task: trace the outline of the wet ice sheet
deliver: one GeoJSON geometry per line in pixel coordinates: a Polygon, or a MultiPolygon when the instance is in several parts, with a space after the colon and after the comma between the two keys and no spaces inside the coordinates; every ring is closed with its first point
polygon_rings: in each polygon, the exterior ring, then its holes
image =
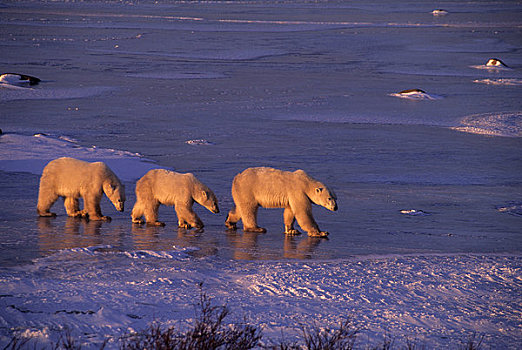
{"type": "Polygon", "coordinates": [[[226,76],[222,74],[214,73],[198,73],[182,72],[178,73],[168,72],[153,72],[149,73],[142,73],[130,74],[127,76],[139,78],[158,79],[211,79],[226,78],[226,76]]]}
{"type": "Polygon", "coordinates": [[[84,98],[99,95],[114,90],[109,87],[96,87],[64,88],[44,88],[45,81],[41,87],[26,87],[0,83],[0,102],[19,100],[26,100],[30,99],[43,100],[63,99],[84,98]]]}

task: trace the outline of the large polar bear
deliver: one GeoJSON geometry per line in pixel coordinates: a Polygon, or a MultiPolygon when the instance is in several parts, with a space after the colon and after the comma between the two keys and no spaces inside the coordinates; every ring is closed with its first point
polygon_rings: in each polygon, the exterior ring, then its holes
{"type": "Polygon", "coordinates": [[[312,215],[312,203],[319,205],[333,211],[337,210],[336,195],[322,183],[310,177],[302,169],[291,172],[264,167],[249,168],[235,176],[232,186],[232,195],[236,206],[229,212],[225,225],[231,229],[236,229],[236,223],[242,219],[244,231],[255,232],[266,232],[266,229],[257,226],[257,207],[274,208],[284,208],[284,217],[285,233],[289,235],[296,235],[301,233],[293,227],[296,218],[300,227],[307,232],[309,236],[327,236],[328,232],[320,230],[312,215]]]}
{"type": "Polygon", "coordinates": [[[49,211],[59,197],[64,197],[64,205],[68,215],[74,217],[87,217],[91,220],[110,220],[110,217],[101,215],[100,201],[104,192],[118,211],[124,211],[125,193],[125,188],[118,178],[104,162],[96,162],[92,163],[72,158],[64,157],[50,161],[44,168],[40,181],[37,211],[40,216],[55,216],[56,214],[49,211]],[[79,209],[79,197],[83,197],[84,209],[79,209]]]}
{"type": "Polygon", "coordinates": [[[188,229],[192,227],[199,229],[204,226],[202,221],[192,209],[193,203],[196,202],[203,206],[213,213],[219,213],[218,202],[214,193],[205,185],[198,180],[193,174],[189,173],[184,174],[162,169],[152,169],[136,182],[136,201],[131,215],[133,223],[143,224],[142,216],[145,216],[145,220],[148,225],[164,226],[164,223],[157,221],[159,205],[162,204],[169,206],[174,206],[178,219],[178,223],[179,227],[188,229]]]}

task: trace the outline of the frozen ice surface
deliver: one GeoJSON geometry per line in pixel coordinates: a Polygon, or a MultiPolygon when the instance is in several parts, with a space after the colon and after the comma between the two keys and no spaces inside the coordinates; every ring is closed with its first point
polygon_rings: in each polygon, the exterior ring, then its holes
{"type": "Polygon", "coordinates": [[[299,324],[336,326],[343,316],[354,316],[364,330],[360,346],[376,344],[386,331],[397,337],[417,338],[430,349],[454,347],[474,332],[485,335],[485,347],[517,349],[520,343],[521,213],[522,182],[521,133],[522,29],[520,3],[504,1],[449,1],[438,4],[449,14],[435,17],[433,3],[406,0],[369,2],[353,1],[98,1],[4,1],[0,6],[0,72],[16,72],[41,78],[36,87],[0,83],[0,267],[0,344],[5,345],[13,334],[36,336],[45,344],[55,339],[64,325],[68,325],[86,348],[157,320],[169,325],[190,325],[200,282],[217,303],[228,303],[233,314],[230,323],[246,319],[263,327],[267,338],[298,335],[299,324]],[[226,231],[223,223],[233,203],[229,188],[234,175],[250,166],[269,166],[288,170],[303,169],[335,190],[340,206],[335,214],[314,206],[314,216],[321,228],[330,232],[329,239],[283,236],[282,210],[259,209],[258,220],[267,231],[266,235],[226,231]],[[62,202],[55,203],[56,218],[37,218],[35,212],[39,175],[47,161],[62,156],[105,161],[127,184],[126,213],[118,213],[104,197],[101,209],[114,219],[109,223],[66,218],[62,202]],[[223,213],[214,216],[196,204],[195,209],[206,225],[203,232],[177,230],[173,208],[159,208],[166,228],[133,226],[130,221],[135,181],[149,169],[158,167],[194,173],[216,193],[223,213]],[[416,87],[440,99],[420,101],[388,95],[416,87]],[[486,66],[490,58],[500,58],[508,67],[486,66]]]}
{"type": "Polygon", "coordinates": [[[195,73],[185,72],[181,73],[165,72],[153,72],[149,73],[144,73],[128,74],[128,76],[133,77],[139,78],[160,79],[209,79],[226,78],[226,76],[222,74],[212,73],[209,72],[205,73],[195,73]]]}

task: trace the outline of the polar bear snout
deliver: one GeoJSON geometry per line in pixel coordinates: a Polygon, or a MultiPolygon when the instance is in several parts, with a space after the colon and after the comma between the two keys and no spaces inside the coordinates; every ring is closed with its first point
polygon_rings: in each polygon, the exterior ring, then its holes
{"type": "Polygon", "coordinates": [[[331,211],[337,211],[338,209],[337,203],[335,199],[336,198],[328,198],[325,206],[324,207],[331,211]]]}
{"type": "Polygon", "coordinates": [[[327,209],[331,211],[337,211],[337,203],[336,198],[332,196],[333,197],[329,197],[326,199],[326,203],[323,206],[327,209]]]}
{"type": "Polygon", "coordinates": [[[217,203],[215,202],[205,206],[208,210],[215,214],[218,214],[220,211],[217,203]]]}
{"type": "Polygon", "coordinates": [[[124,201],[120,199],[115,203],[113,203],[115,207],[119,212],[123,212],[124,210],[124,201]]]}
{"type": "Polygon", "coordinates": [[[337,211],[338,209],[338,207],[335,201],[332,203],[333,202],[329,202],[327,206],[325,206],[328,210],[333,211],[337,211]]]}

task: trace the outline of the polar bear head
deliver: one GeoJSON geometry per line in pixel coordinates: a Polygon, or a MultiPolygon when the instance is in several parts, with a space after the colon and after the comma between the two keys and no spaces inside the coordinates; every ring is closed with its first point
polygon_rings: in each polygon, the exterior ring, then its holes
{"type": "Polygon", "coordinates": [[[306,195],[314,204],[322,206],[332,211],[337,211],[338,207],[336,202],[337,198],[334,192],[321,182],[316,180],[311,177],[303,170],[299,169],[294,172],[294,176],[297,176],[298,181],[304,184],[303,185],[306,195]]]}
{"type": "Polygon", "coordinates": [[[316,204],[324,207],[329,210],[333,211],[337,211],[338,207],[336,202],[337,198],[334,192],[322,184],[320,183],[313,189],[313,195],[309,197],[311,201],[316,204]]]}
{"type": "Polygon", "coordinates": [[[214,193],[209,189],[204,186],[200,187],[202,188],[197,189],[193,195],[194,200],[198,203],[206,208],[213,213],[219,213],[218,201],[214,193]]]}
{"type": "Polygon", "coordinates": [[[125,194],[125,188],[123,184],[117,179],[114,174],[114,178],[110,178],[103,183],[103,190],[106,195],[110,200],[118,211],[123,212],[124,210],[124,203],[126,199],[125,194]]]}

